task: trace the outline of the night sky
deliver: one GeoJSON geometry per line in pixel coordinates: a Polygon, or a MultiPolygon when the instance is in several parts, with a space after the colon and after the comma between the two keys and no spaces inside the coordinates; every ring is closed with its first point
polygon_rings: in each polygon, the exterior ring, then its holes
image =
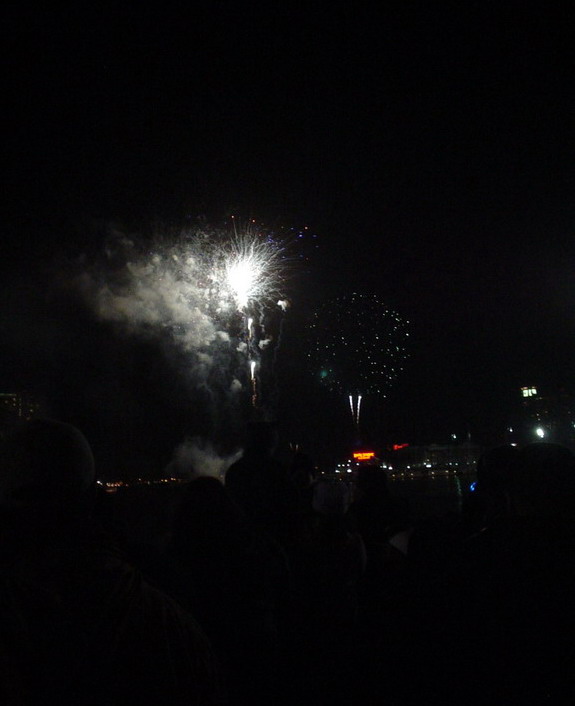
{"type": "Polygon", "coordinates": [[[150,424],[172,425],[166,448],[195,425],[201,432],[201,406],[184,421],[177,409],[192,405],[161,352],[150,344],[110,340],[74,302],[50,293],[53,262],[95,257],[111,227],[139,238],[155,223],[171,229],[205,220],[218,223],[235,214],[284,228],[308,227],[316,236],[300,269],[279,357],[280,417],[287,437],[325,446],[346,415],[344,402],[317,391],[305,369],[305,329],[314,308],[330,297],[356,291],[375,294],[410,321],[412,346],[405,373],[385,400],[366,401],[367,436],[378,442],[444,441],[452,433],[490,440],[509,422],[521,385],[574,392],[575,314],[574,174],[573,13],[530,3],[405,3],[298,9],[233,3],[207,3],[185,13],[160,8],[131,10],[78,3],[60,12],[20,8],[4,11],[4,183],[0,376],[3,389],[38,389],[49,397],[57,414],[82,424],[101,443],[126,417],[131,419],[127,435],[137,444],[150,424]]]}

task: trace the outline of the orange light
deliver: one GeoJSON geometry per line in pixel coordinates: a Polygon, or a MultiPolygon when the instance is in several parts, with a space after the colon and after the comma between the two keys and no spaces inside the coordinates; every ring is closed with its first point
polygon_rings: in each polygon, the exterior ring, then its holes
{"type": "Polygon", "coordinates": [[[358,461],[363,461],[368,460],[374,457],[375,456],[374,452],[354,452],[353,455],[354,459],[358,461]]]}

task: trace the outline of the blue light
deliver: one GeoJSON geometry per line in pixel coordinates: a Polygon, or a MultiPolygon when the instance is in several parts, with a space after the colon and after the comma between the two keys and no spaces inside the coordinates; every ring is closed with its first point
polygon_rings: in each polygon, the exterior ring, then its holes
{"type": "Polygon", "coordinates": [[[475,481],[471,483],[469,490],[472,492],[476,491],[477,481],[475,481]]]}

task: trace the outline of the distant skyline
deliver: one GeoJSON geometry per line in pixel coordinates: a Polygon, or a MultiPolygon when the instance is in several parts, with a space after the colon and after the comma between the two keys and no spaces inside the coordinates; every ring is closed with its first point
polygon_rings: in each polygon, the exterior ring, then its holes
{"type": "MultiPolygon", "coordinates": [[[[5,183],[0,323],[0,382],[3,388],[40,386],[89,423],[90,407],[122,419],[129,409],[141,415],[130,433],[139,434],[153,417],[141,412],[142,395],[164,409],[192,404],[163,354],[144,342],[112,340],[78,306],[53,295],[53,262],[68,258],[94,258],[112,227],[139,239],[157,223],[168,229],[204,220],[221,223],[232,214],[286,228],[309,226],[318,241],[298,279],[278,361],[286,424],[327,425],[327,437],[339,416],[340,400],[316,392],[300,365],[305,356],[305,328],[315,308],[333,296],[356,291],[376,295],[411,321],[412,348],[405,374],[385,399],[365,399],[365,411],[399,441],[499,426],[522,385],[573,391],[575,379],[574,96],[571,76],[573,12],[567,9],[486,4],[433,6],[422,4],[296,11],[285,7],[249,8],[212,5],[173,14],[162,8],[98,8],[61,14],[15,7],[5,10],[5,183]],[[119,390],[115,409],[108,391],[119,390]]],[[[201,429],[202,410],[190,422],[201,429]]],[[[182,414],[173,410],[179,434],[182,414]]]]}

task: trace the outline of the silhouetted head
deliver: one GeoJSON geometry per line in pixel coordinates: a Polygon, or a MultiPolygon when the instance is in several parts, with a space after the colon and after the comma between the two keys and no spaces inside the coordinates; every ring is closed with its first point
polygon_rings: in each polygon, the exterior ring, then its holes
{"type": "Polygon", "coordinates": [[[358,496],[366,495],[380,498],[390,496],[387,476],[385,471],[377,465],[366,464],[359,467],[356,479],[356,489],[358,492],[358,496]]]}
{"type": "Polygon", "coordinates": [[[520,460],[520,451],[518,447],[510,445],[502,445],[493,448],[484,453],[479,459],[477,465],[477,490],[490,495],[495,496],[500,495],[508,490],[518,469],[520,460]]]}
{"type": "Polygon", "coordinates": [[[89,444],[84,435],[75,426],[54,420],[31,420],[16,429],[2,443],[0,454],[0,506],[16,509],[52,508],[66,511],[83,503],[94,488],[95,478],[94,458],[89,444]]]}
{"type": "Polygon", "coordinates": [[[276,450],[279,440],[279,433],[276,423],[260,421],[252,423],[247,427],[244,452],[248,454],[254,453],[254,454],[271,456],[276,450]]]}
{"type": "Polygon", "coordinates": [[[173,545],[181,555],[204,559],[234,551],[246,543],[249,533],[244,514],[229,495],[222,482],[214,477],[202,476],[191,481],[187,486],[174,523],[173,545]]]}
{"type": "Polygon", "coordinates": [[[344,516],[347,512],[349,508],[351,500],[351,492],[348,486],[342,481],[337,481],[320,479],[315,482],[313,488],[313,495],[312,506],[315,512],[321,515],[328,516],[344,516]]]}
{"type": "Polygon", "coordinates": [[[304,489],[309,488],[315,476],[315,468],[313,460],[310,456],[299,450],[294,453],[289,470],[290,478],[295,487],[299,489],[304,489]]]}
{"type": "Polygon", "coordinates": [[[566,518],[571,516],[575,507],[575,455],[566,447],[559,444],[544,442],[538,442],[527,445],[521,449],[518,466],[510,492],[515,509],[519,514],[546,517],[554,516],[566,518]]]}

